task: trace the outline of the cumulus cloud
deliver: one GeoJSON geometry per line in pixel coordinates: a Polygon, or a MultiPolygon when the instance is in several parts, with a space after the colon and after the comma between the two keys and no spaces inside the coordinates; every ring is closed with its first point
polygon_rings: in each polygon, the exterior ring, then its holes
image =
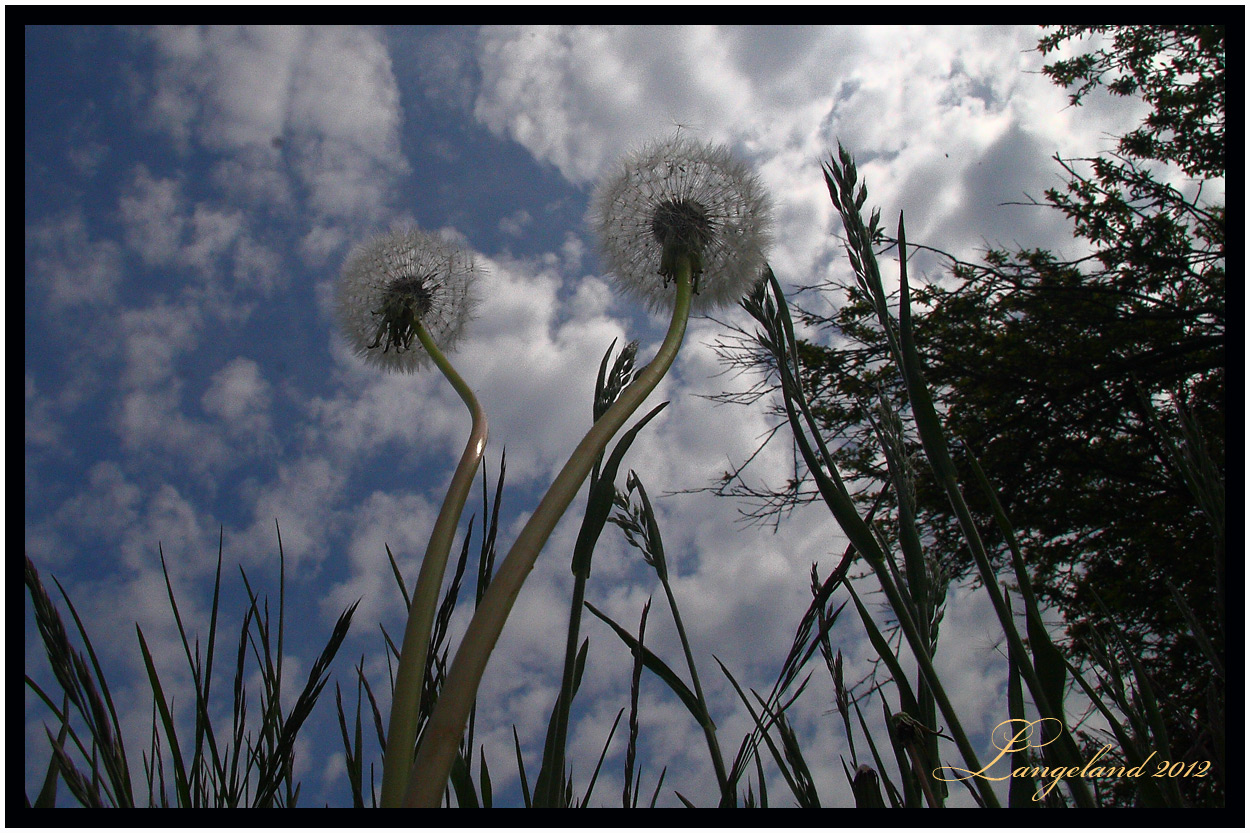
{"type": "Polygon", "coordinates": [[[327,509],[340,503],[346,481],[345,474],[325,458],[302,457],[279,466],[272,480],[264,483],[250,482],[241,495],[251,514],[251,523],[238,533],[238,547],[249,559],[262,559],[276,550],[277,528],[280,532],[287,563],[296,568],[304,567],[303,580],[310,581],[317,575],[317,565],[328,556],[327,543],[339,519],[327,509]]]}
{"type": "Polygon", "coordinates": [[[141,165],[136,170],[131,188],[119,201],[119,210],[127,229],[127,244],[150,265],[161,266],[173,263],[179,251],[185,219],[183,215],[183,200],[178,183],[171,179],[154,177],[146,167],[141,165]]]}
{"type": "Polygon", "coordinates": [[[118,210],[125,229],[126,251],[163,276],[164,282],[176,286],[184,296],[204,292],[211,301],[211,312],[228,317],[238,317],[241,307],[236,296],[267,296],[286,283],[277,253],[255,239],[255,224],[249,222],[243,210],[211,200],[195,200],[180,179],[155,176],[145,164],[135,167],[130,183],[118,200],[118,210]]]}
{"type": "Polygon", "coordinates": [[[46,396],[41,395],[38,390],[35,379],[27,372],[24,377],[25,441],[28,446],[53,446],[58,440],[62,431],[51,411],[51,404],[46,396]]]}
{"type": "Polygon", "coordinates": [[[228,428],[232,433],[251,434],[266,434],[270,429],[270,418],[268,412],[271,397],[269,384],[263,377],[261,369],[255,361],[244,358],[238,358],[216,373],[201,399],[201,404],[206,412],[217,415],[226,421],[228,428]]]}
{"type": "Polygon", "coordinates": [[[677,27],[493,27],[480,33],[477,55],[482,84],[474,106],[474,116],[494,132],[519,142],[538,158],[552,163],[572,182],[583,183],[593,180],[610,160],[632,143],[639,143],[674,127],[674,120],[708,120],[714,113],[719,121],[726,107],[736,109],[733,68],[725,65],[713,31],[707,28],[681,29],[677,27]]]}
{"type": "Polygon", "coordinates": [[[27,274],[44,287],[50,308],[57,311],[84,305],[109,305],[116,301],[116,290],[122,278],[122,249],[116,242],[96,237],[88,227],[81,211],[71,211],[26,227],[27,274]]]}
{"type": "Polygon", "coordinates": [[[518,209],[500,220],[500,230],[506,234],[513,237],[521,237],[526,227],[531,223],[533,219],[529,212],[523,209],[518,209]]]}
{"type": "Polygon", "coordinates": [[[377,222],[393,195],[394,179],[408,170],[398,142],[402,116],[390,58],[378,33],[367,29],[332,27],[162,27],[148,33],[160,61],[147,99],[150,122],[186,148],[197,145],[221,156],[216,181],[251,199],[288,204],[294,184],[306,190],[308,205],[329,219],[377,222]]]}
{"type": "Polygon", "coordinates": [[[159,304],[147,308],[128,310],[121,315],[121,327],[125,344],[126,367],[123,374],[123,381],[129,386],[144,387],[171,378],[174,373],[174,365],[179,355],[195,345],[202,320],[198,309],[170,304],[159,304]]]}
{"type": "Polygon", "coordinates": [[[1070,119],[1063,92],[1038,73],[1043,59],[1034,50],[1038,32],[1025,27],[610,27],[498,27],[484,30],[477,45],[481,80],[473,115],[493,132],[516,141],[579,185],[593,180],[623,150],[659,135],[686,128],[702,138],[726,142],[748,154],[778,199],[776,267],[785,280],[804,284],[816,280],[839,251],[830,234],[840,232],[818,166],[841,142],[857,158],[873,204],[881,206],[891,228],[900,210],[909,217],[910,238],[969,258],[988,243],[1056,246],[1071,239],[1051,213],[1002,205],[1054,183],[1050,153],[1088,153],[1105,148],[1106,102],[1097,102],[1094,118],[1070,119]]]}
{"type": "Polygon", "coordinates": [[[364,622],[404,622],[403,597],[395,581],[387,556],[388,549],[395,558],[410,594],[433,526],[437,509],[424,496],[411,493],[390,493],[374,492],[350,511],[346,556],[350,567],[348,579],[340,582],[327,593],[323,603],[326,613],[336,615],[349,605],[360,601],[358,612],[364,622]]]}

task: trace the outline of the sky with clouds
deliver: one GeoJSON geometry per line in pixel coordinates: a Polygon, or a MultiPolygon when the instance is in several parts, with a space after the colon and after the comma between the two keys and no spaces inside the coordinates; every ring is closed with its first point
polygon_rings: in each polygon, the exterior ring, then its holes
{"type": "MultiPolygon", "coordinates": [[[[1061,182],[1051,155],[1086,156],[1105,151],[1142,116],[1134,102],[1095,96],[1077,110],[1041,73],[1037,27],[570,27],[466,28],[26,28],[25,33],[25,550],[45,577],[61,581],[91,629],[133,749],[146,748],[152,710],[134,631],[138,622],[179,704],[190,703],[183,658],[160,571],[163,551],[185,622],[204,635],[220,535],[224,548],[225,623],[241,622],[244,596],[236,564],[276,602],[278,533],[286,560],[290,679],[303,679],[343,607],[361,601],[333,674],[349,697],[358,660],[388,703],[380,623],[394,636],[403,632],[402,600],[385,557],[389,545],[410,584],[469,425],[459,398],[436,372],[389,376],[359,361],[335,328],[334,285],[351,245],[405,222],[450,236],[479,254],[481,309],[453,360],[491,419],[487,463],[492,480],[507,449],[502,552],[589,425],[596,367],[610,344],[640,339],[639,361],[650,360],[667,324],[615,294],[584,221],[591,188],[623,152],[673,132],[727,145],[757,171],[775,201],[774,271],[787,286],[849,276],[820,164],[840,142],[853,154],[888,227],[905,210],[909,239],[971,258],[988,245],[1040,247],[1077,254],[1061,215],[1010,204],[1061,182]]],[[[775,531],[742,524],[740,503],[706,494],[672,494],[705,486],[749,456],[771,424],[763,408],[717,406],[705,397],[750,381],[727,376],[711,347],[722,325],[696,318],[675,367],[649,401],[672,404],[642,432],[626,459],[655,501],[684,618],[725,748],[734,751],[751,722],[713,657],[746,686],[768,689],[809,601],[809,567],[828,574],[846,546],[840,530],[819,506],[796,512],[775,531]]],[[[560,673],[578,510],[553,535],[524,589],[484,679],[476,725],[500,800],[517,797],[512,731],[517,728],[532,783],[560,673]]],[[[971,730],[982,735],[1007,715],[999,634],[981,594],[957,587],[949,598],[938,662],[971,730]]],[[[699,728],[658,679],[646,677],[640,695],[644,793],[668,767],[660,804],[715,802],[716,787],[699,728]]],[[[583,790],[618,709],[627,707],[631,656],[609,629],[589,616],[582,626],[592,645],[569,740],[577,787],[583,790]]],[[[681,652],[654,576],[611,526],[601,540],[586,598],[630,629],[654,594],[647,644],[677,667],[681,652]]],[[[820,671],[792,713],[825,803],[852,803],[839,758],[847,753],[826,675],[820,671]]],[[[303,804],[342,804],[348,797],[330,684],[298,754],[303,804]]],[[[43,774],[45,710],[26,693],[27,790],[43,774]]],[[[593,803],[619,802],[625,742],[621,731],[611,745],[593,803]]],[[[872,656],[851,617],[833,633],[856,680],[872,656]]],[[[793,461],[778,442],[753,465],[756,478],[781,483],[793,461]]],[[[25,667],[40,680],[49,679],[27,601],[25,667]]],[[[745,324],[741,309],[717,317],[745,324]]]]}

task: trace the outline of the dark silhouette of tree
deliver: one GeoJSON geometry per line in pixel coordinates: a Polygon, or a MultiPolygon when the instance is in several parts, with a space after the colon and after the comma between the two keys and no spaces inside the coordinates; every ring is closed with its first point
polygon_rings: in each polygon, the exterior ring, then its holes
{"type": "MultiPolygon", "coordinates": [[[[1044,56],[1068,42],[1101,35],[1107,46],[1044,67],[1054,83],[1070,88],[1073,107],[1097,91],[1139,97],[1152,107],[1142,125],[1119,140],[1116,151],[1089,159],[1054,158],[1067,176],[1066,188],[1048,190],[1039,205],[1063,212],[1092,254],[1068,263],[1043,250],[990,250],[978,264],[948,259],[954,281],[912,289],[917,343],[956,448],[963,483],[973,483],[966,456],[974,455],[993,483],[1022,544],[1036,593],[1065,614],[1072,655],[1088,660],[1093,644],[1143,660],[1165,711],[1176,760],[1223,760],[1225,371],[1225,207],[1205,193],[1222,188],[1225,166],[1225,35],[1223,26],[1062,26],[1045,33],[1038,46],[1044,56]],[[1199,501],[1172,447],[1182,443],[1181,418],[1191,427],[1187,448],[1210,458],[1218,485],[1218,513],[1199,501]],[[1219,663],[1199,649],[1195,630],[1210,639],[1219,663]],[[1174,588],[1197,620],[1197,629],[1169,589],[1174,588]]],[[[903,411],[907,403],[871,305],[855,285],[824,286],[847,299],[832,315],[803,311],[804,322],[825,330],[833,346],[802,343],[803,381],[844,472],[854,478],[866,508],[889,483],[868,416],[881,398],[903,411]]],[[[927,471],[920,471],[915,490],[927,541],[955,577],[969,574],[962,533],[944,494],[927,471]]],[[[721,490],[758,498],[757,518],[771,518],[812,495],[804,473],[798,469],[784,489],[749,488],[741,471],[727,473],[721,490]]],[[[1217,766],[1209,778],[1182,780],[1181,791],[1193,804],[1224,804],[1223,771],[1217,766]]],[[[966,494],[988,541],[1005,553],[984,497],[970,488],[966,494]]],[[[747,339],[722,351],[734,365],[747,366],[760,357],[741,350],[747,339]]],[[[724,399],[753,400],[766,392],[758,389],[724,399]]]]}

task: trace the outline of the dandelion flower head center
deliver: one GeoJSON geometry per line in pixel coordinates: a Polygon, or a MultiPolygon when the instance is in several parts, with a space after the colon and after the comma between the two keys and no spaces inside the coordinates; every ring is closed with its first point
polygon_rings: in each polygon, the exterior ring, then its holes
{"type": "Polygon", "coordinates": [[[432,306],[435,274],[429,273],[421,276],[410,275],[396,279],[383,290],[380,308],[372,313],[378,321],[377,331],[373,342],[367,345],[368,349],[377,349],[380,345],[384,353],[393,348],[397,351],[411,349],[413,340],[416,335],[418,321],[429,312],[432,306]]]}
{"type": "Polygon", "coordinates": [[[691,198],[665,199],[657,204],[652,214],[651,231],[654,237],[666,251],[670,249],[683,249],[697,259],[712,239],[714,223],[703,205],[691,198]]]}

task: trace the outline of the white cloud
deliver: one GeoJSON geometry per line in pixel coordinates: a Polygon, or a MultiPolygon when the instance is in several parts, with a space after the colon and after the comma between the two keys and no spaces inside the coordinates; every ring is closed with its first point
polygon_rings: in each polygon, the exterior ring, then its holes
{"type": "Polygon", "coordinates": [[[185,222],[183,200],[180,186],[173,180],[154,177],[145,165],[136,169],[131,189],[119,199],[119,209],[127,230],[126,240],[130,248],[138,253],[148,265],[163,266],[175,262],[180,248],[185,222]]]}
{"type": "Polygon", "coordinates": [[[303,33],[292,27],[158,27],[147,32],[160,58],[149,108],[151,121],[184,145],[194,141],[212,149],[235,148],[248,145],[267,145],[284,133],[292,81],[292,56],[300,50],[303,33]]]}
{"type": "Polygon", "coordinates": [[[1071,242],[1064,223],[1050,212],[1001,205],[1056,183],[1052,152],[1089,153],[1106,148],[1105,132],[1124,123],[1123,107],[1100,100],[1073,119],[1064,94],[1038,71],[1044,60],[1033,50],[1040,32],[1035,27],[497,27],[483,30],[477,44],[481,83],[473,114],[496,134],[511,138],[579,184],[594,180],[613,159],[629,147],[681,126],[701,138],[730,143],[752,158],[778,201],[778,235],[772,261],[785,282],[817,281],[841,252],[830,234],[841,234],[818,166],[841,142],[859,160],[861,174],[891,231],[901,210],[909,217],[910,239],[970,257],[986,244],[1061,246],[1071,242]]]}
{"type": "Polygon", "coordinates": [[[185,252],[184,256],[192,267],[207,273],[219,257],[232,247],[243,231],[244,223],[242,213],[236,210],[217,210],[201,204],[196,206],[190,220],[190,242],[185,252]]]}
{"type": "Polygon", "coordinates": [[[116,302],[116,289],[122,278],[122,248],[112,241],[97,239],[88,227],[82,212],[74,210],[26,227],[28,274],[45,287],[51,308],[57,311],[76,306],[93,304],[108,305],[116,302]]]}
{"type": "Polygon", "coordinates": [[[703,121],[722,116],[725,108],[738,109],[733,92],[734,70],[721,61],[712,31],[704,28],[683,31],[673,27],[493,27],[480,32],[477,58],[482,79],[474,110],[475,117],[497,134],[519,142],[538,158],[553,163],[571,181],[581,183],[595,179],[606,163],[628,146],[674,128],[674,122],[703,121]]]}
{"type": "Polygon", "coordinates": [[[255,361],[238,357],[216,373],[201,399],[201,404],[206,412],[221,417],[227,424],[227,429],[232,433],[248,435],[263,435],[269,433],[271,420],[268,412],[271,398],[270,385],[263,377],[261,369],[255,361]]]}
{"type": "Polygon", "coordinates": [[[301,580],[312,581],[318,573],[317,566],[326,558],[329,536],[340,520],[330,508],[340,506],[347,474],[329,460],[305,457],[279,465],[275,476],[266,483],[251,482],[242,492],[241,499],[252,515],[250,525],[236,533],[237,552],[246,559],[262,559],[277,550],[275,520],[280,533],[288,569],[303,569],[301,580]]]}
{"type": "Polygon", "coordinates": [[[125,347],[126,367],[122,379],[127,386],[147,387],[171,378],[174,374],[174,365],[178,356],[195,346],[202,323],[200,313],[197,308],[160,303],[147,308],[128,310],[121,314],[120,321],[125,347]]]}
{"type": "MultiPolygon", "coordinates": [[[[408,593],[412,594],[437,510],[424,496],[410,493],[388,493],[374,492],[358,505],[351,508],[346,552],[350,566],[350,576],[327,592],[322,604],[324,615],[336,615],[351,604],[360,601],[357,614],[361,623],[398,623],[397,629],[387,629],[397,641],[402,640],[404,616],[403,598],[386,555],[388,546],[403,575],[408,593]]],[[[451,554],[447,570],[449,579],[458,555],[458,549],[451,554]]]]}
{"type": "Polygon", "coordinates": [[[500,230],[511,237],[521,237],[524,233],[526,227],[532,223],[533,219],[529,212],[524,209],[518,209],[501,219],[499,223],[500,230]]]}
{"type": "Polygon", "coordinates": [[[27,529],[26,552],[38,565],[53,565],[69,562],[75,538],[116,541],[139,520],[142,497],[141,488],[128,480],[116,462],[101,462],[89,469],[85,483],[53,513],[34,526],[27,529]]]}
{"type": "Polygon", "coordinates": [[[179,179],[156,177],[144,164],[135,168],[131,182],[118,201],[128,249],[139,256],[147,266],[159,268],[164,280],[175,285],[185,295],[199,291],[208,292],[213,312],[230,317],[238,315],[240,307],[234,302],[233,291],[242,290],[248,294],[269,295],[287,282],[277,253],[253,239],[253,226],[240,209],[204,201],[192,202],[179,179]]]}
{"type": "Polygon", "coordinates": [[[393,196],[394,179],[408,171],[398,143],[402,119],[398,92],[385,46],[374,30],[342,27],[162,27],[149,32],[160,61],[147,104],[153,126],[166,131],[186,148],[196,144],[221,156],[214,178],[229,191],[278,206],[290,205],[293,175],[315,212],[339,220],[379,222],[393,196]]]}
{"type": "Polygon", "coordinates": [[[227,444],[224,437],[210,424],[187,417],[182,411],[181,385],[170,385],[130,391],[122,395],[116,414],[116,428],[124,447],[131,453],[152,455],[153,464],[178,468],[189,474],[203,475],[216,470],[224,464],[238,464],[238,450],[227,444]]]}
{"type": "Polygon", "coordinates": [[[439,383],[446,384],[435,371],[413,375],[386,374],[365,366],[340,340],[336,340],[336,361],[346,369],[341,388],[333,399],[314,399],[308,406],[313,423],[309,429],[314,439],[337,460],[365,459],[391,444],[409,449],[436,444],[439,451],[462,446],[468,429],[463,405],[456,408],[455,394],[447,390],[447,397],[439,399],[439,383]]]}

